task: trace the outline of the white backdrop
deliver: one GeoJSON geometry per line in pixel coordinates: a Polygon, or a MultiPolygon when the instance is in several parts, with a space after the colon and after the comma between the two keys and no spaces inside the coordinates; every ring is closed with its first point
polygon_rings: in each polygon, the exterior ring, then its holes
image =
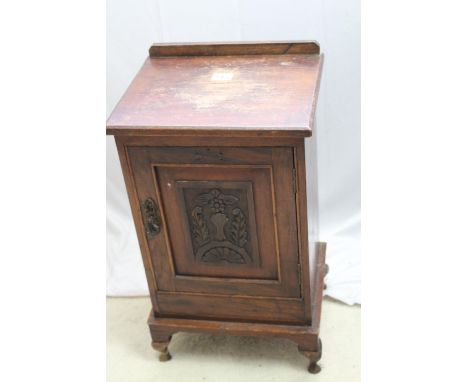
{"type": "MultiPolygon", "coordinates": [[[[107,115],[109,115],[146,58],[149,46],[154,42],[192,42],[286,40],[318,40],[325,57],[323,77],[318,103],[316,132],[318,141],[320,240],[328,242],[327,262],[330,266],[326,294],[350,304],[360,303],[360,5],[359,0],[196,0],[107,0],[107,115]]],[[[113,137],[107,137],[107,291],[109,295],[142,295],[148,293],[143,266],[113,137]]]]}

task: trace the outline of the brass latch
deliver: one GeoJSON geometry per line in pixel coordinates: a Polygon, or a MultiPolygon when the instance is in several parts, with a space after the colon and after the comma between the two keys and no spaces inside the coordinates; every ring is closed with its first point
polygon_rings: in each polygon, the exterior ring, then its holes
{"type": "Polygon", "coordinates": [[[153,237],[159,233],[160,233],[162,224],[161,218],[158,206],[152,198],[147,198],[141,205],[141,209],[144,221],[145,231],[149,238],[153,237]]]}

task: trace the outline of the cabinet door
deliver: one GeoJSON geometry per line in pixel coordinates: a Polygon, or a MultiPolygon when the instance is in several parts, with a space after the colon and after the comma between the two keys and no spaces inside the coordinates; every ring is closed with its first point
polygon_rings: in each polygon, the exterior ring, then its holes
{"type": "Polygon", "coordinates": [[[146,244],[151,256],[152,264],[156,277],[158,292],[184,292],[196,294],[279,297],[299,298],[301,294],[299,269],[293,149],[289,147],[248,148],[244,147],[199,147],[128,147],[127,151],[141,208],[141,219],[146,228],[146,244]]]}

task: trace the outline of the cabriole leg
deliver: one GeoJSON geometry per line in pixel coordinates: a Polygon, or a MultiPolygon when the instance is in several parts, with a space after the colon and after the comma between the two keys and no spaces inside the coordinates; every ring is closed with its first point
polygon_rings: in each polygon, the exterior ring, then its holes
{"type": "Polygon", "coordinates": [[[160,352],[159,359],[161,362],[165,362],[170,360],[172,358],[170,352],[169,354],[168,346],[170,342],[171,338],[170,336],[167,340],[163,341],[154,341],[153,339],[152,345],[153,349],[154,349],[160,352]]]}
{"type": "Polygon", "coordinates": [[[321,341],[318,337],[317,342],[317,344],[316,349],[311,350],[307,349],[306,349],[300,345],[299,344],[298,350],[306,357],[310,360],[310,363],[308,369],[309,372],[315,374],[319,373],[321,371],[321,367],[316,363],[321,359],[322,351],[322,346],[321,341]]]}

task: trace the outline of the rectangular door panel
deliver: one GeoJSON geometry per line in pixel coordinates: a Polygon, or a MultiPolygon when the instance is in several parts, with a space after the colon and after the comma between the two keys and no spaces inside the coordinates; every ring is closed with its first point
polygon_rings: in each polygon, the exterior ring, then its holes
{"type": "Polygon", "coordinates": [[[279,259],[273,215],[271,207],[272,203],[271,192],[254,192],[254,188],[260,190],[271,189],[271,167],[267,166],[223,165],[213,165],[207,166],[192,165],[183,167],[175,166],[157,166],[156,170],[161,192],[163,205],[172,212],[166,216],[169,227],[182,227],[182,235],[170,237],[176,274],[197,276],[278,280],[278,265],[279,259]]]}

